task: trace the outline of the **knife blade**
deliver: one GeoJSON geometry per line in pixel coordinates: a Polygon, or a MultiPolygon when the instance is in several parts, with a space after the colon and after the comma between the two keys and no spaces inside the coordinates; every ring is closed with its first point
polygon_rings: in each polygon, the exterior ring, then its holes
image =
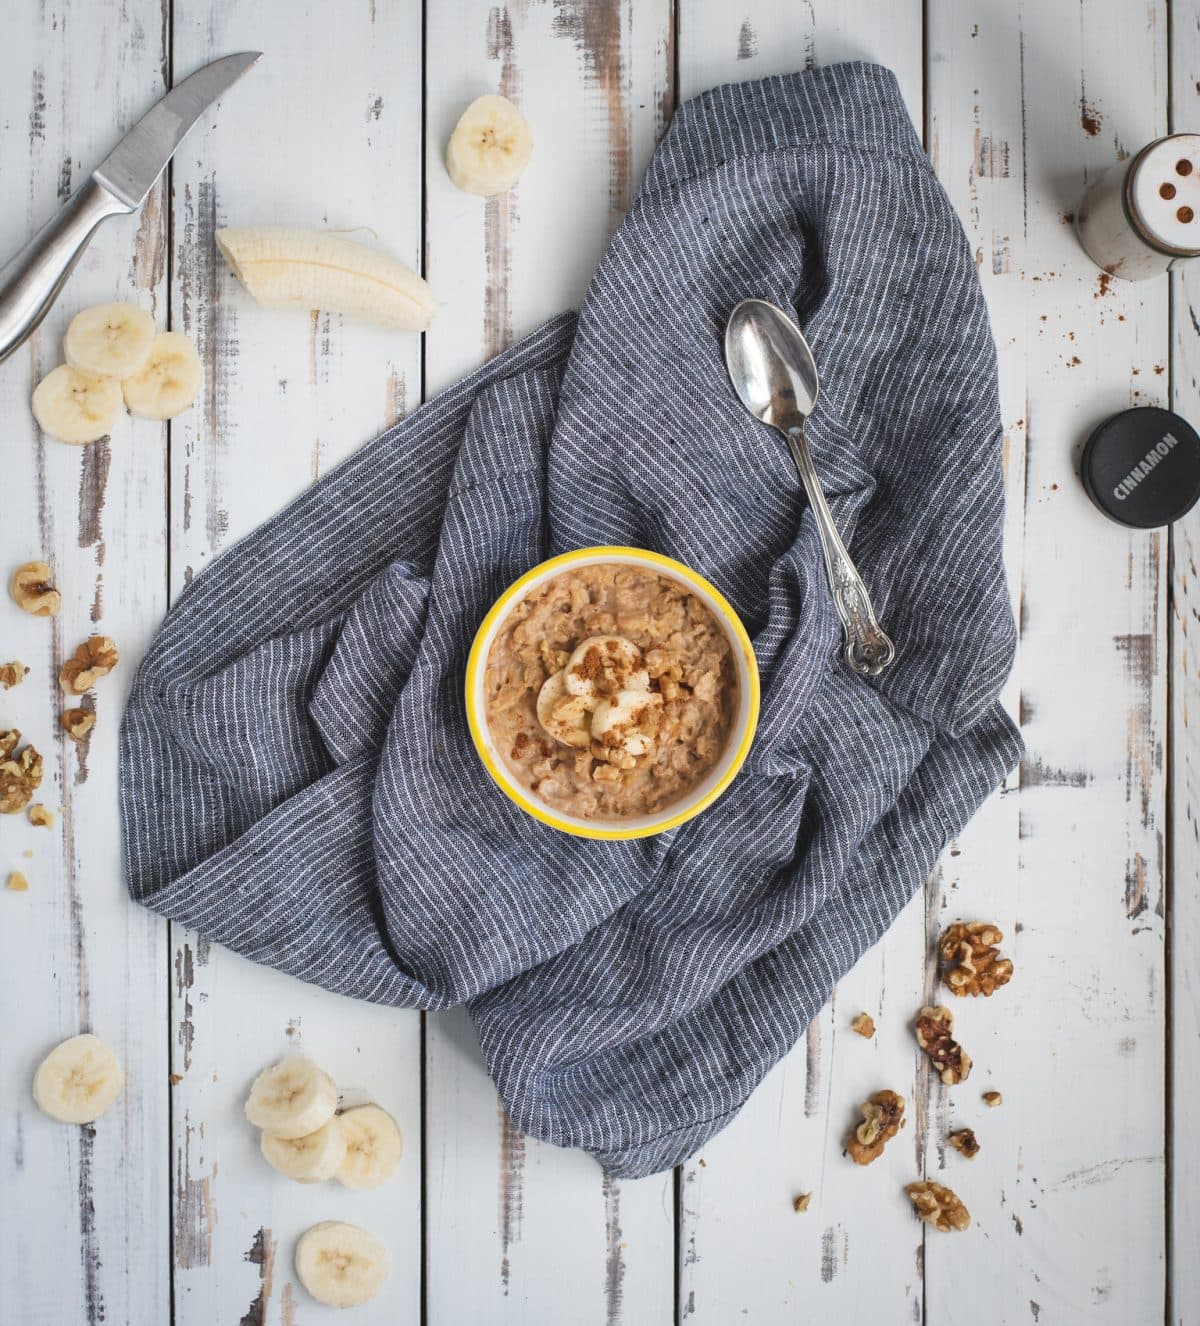
{"type": "Polygon", "coordinates": [[[57,297],[97,226],[106,218],[136,211],[197,119],[247,70],[261,59],[261,52],[243,52],[218,59],[184,79],[143,116],[49,222],[0,270],[0,363],[8,357],[38,326],[57,297]]]}
{"type": "Polygon", "coordinates": [[[114,150],[92,173],[92,178],[132,210],[140,206],[183,139],[206,109],[263,56],[261,52],[242,52],[221,58],[196,71],[176,86],[147,112],[122,139],[114,150]]]}

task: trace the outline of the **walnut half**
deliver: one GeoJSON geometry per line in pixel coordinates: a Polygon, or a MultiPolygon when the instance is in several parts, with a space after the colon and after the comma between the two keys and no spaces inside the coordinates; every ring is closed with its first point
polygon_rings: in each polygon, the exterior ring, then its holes
{"type": "Polygon", "coordinates": [[[947,929],[939,942],[939,956],[943,983],[957,996],[989,996],[1011,979],[1013,968],[1012,961],[1000,955],[998,946],[1003,939],[1002,931],[990,922],[955,923],[947,929]]]}
{"type": "Polygon", "coordinates": [[[948,1085],[955,1085],[965,1080],[969,1074],[973,1062],[960,1045],[952,1038],[953,1016],[949,1009],[943,1006],[926,1006],[921,1009],[914,1026],[916,1038],[919,1045],[927,1054],[940,1075],[942,1081],[948,1085]]]}
{"type": "Polygon", "coordinates": [[[872,1038],[875,1033],[875,1025],[870,1015],[864,1011],[859,1013],[850,1023],[851,1029],[864,1038],[872,1038]]]}
{"type": "Polygon", "coordinates": [[[17,748],[20,741],[20,732],[14,729],[0,732],[0,814],[15,814],[28,805],[43,777],[43,759],[34,747],[27,745],[18,753],[17,748]]]}
{"type": "Polygon", "coordinates": [[[96,635],[88,638],[63,665],[60,671],[60,684],[69,694],[82,695],[87,691],[102,677],[109,674],[118,663],[119,656],[115,643],[110,637],[96,635]]]}
{"type": "Polygon", "coordinates": [[[24,563],[15,570],[10,583],[10,593],[15,603],[26,612],[36,616],[57,616],[61,608],[62,601],[60,592],[53,585],[51,568],[44,561],[24,563]]]}
{"type": "Polygon", "coordinates": [[[932,1181],[921,1181],[907,1185],[906,1190],[920,1219],[932,1225],[941,1232],[960,1231],[967,1229],[970,1224],[969,1211],[953,1191],[942,1185],[932,1181]]]}
{"type": "Polygon", "coordinates": [[[885,1089],[875,1093],[860,1105],[864,1121],[851,1131],[846,1140],[845,1150],[858,1165],[868,1165],[881,1154],[887,1141],[896,1134],[904,1124],[905,1099],[892,1090],[885,1089]]]}

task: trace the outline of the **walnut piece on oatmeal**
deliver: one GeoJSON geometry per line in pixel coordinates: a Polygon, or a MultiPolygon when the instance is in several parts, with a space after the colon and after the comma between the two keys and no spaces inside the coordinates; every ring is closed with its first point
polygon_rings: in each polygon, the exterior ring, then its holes
{"type": "Polygon", "coordinates": [[[809,1192],[796,1195],[793,1201],[793,1210],[798,1213],[806,1211],[809,1207],[814,1193],[809,1192]]]}
{"type": "Polygon", "coordinates": [[[61,726],[75,742],[83,742],[88,736],[95,723],[95,715],[84,708],[71,708],[63,711],[60,718],[61,726]]]}
{"type": "Polygon", "coordinates": [[[54,823],[54,815],[42,803],[34,803],[28,806],[27,815],[30,824],[36,827],[43,827],[52,828],[54,823]]]}
{"type": "Polygon", "coordinates": [[[23,564],[16,569],[10,581],[10,593],[15,603],[26,612],[36,616],[57,616],[61,609],[62,601],[60,592],[53,586],[53,576],[50,566],[41,560],[23,564]]]}
{"type": "Polygon", "coordinates": [[[939,942],[939,961],[943,983],[957,996],[989,996],[1011,979],[1013,968],[1012,961],[1000,955],[998,946],[1003,939],[1003,934],[994,924],[981,922],[961,923],[950,925],[939,942]]]}
{"type": "Polygon", "coordinates": [[[969,1074],[972,1064],[970,1058],[952,1036],[953,1016],[949,1009],[943,1006],[926,1006],[921,1009],[913,1026],[918,1044],[928,1055],[943,1082],[949,1085],[955,1085],[965,1080],[969,1074]]]}
{"type": "Polygon", "coordinates": [[[12,871],[7,875],[6,886],[9,891],[28,891],[29,886],[27,878],[20,871],[12,871]]]}
{"type": "Polygon", "coordinates": [[[14,660],[0,665],[0,687],[11,688],[20,684],[28,674],[29,668],[18,660],[14,660]]]}
{"type": "Polygon", "coordinates": [[[905,1099],[889,1088],[875,1093],[860,1105],[864,1121],[851,1131],[846,1140],[845,1150],[858,1165],[868,1165],[881,1154],[887,1141],[896,1134],[904,1124],[905,1099]]]}
{"type": "Polygon", "coordinates": [[[994,1108],[1000,1106],[1003,1101],[1002,1092],[995,1090],[990,1090],[983,1093],[982,1098],[985,1104],[990,1108],[994,1108]]]}
{"type": "Polygon", "coordinates": [[[63,665],[60,671],[60,683],[63,689],[70,694],[81,695],[93,687],[98,680],[112,671],[120,659],[115,643],[110,637],[96,635],[88,638],[63,665]]]}
{"type": "Polygon", "coordinates": [[[864,1038],[872,1038],[875,1033],[875,1025],[870,1015],[864,1011],[859,1013],[851,1022],[851,1029],[864,1038]]]}
{"type": "Polygon", "coordinates": [[[970,1226],[970,1216],[966,1207],[951,1189],[932,1181],[921,1181],[907,1185],[906,1190],[920,1219],[942,1232],[961,1231],[970,1226]]]}
{"type": "Polygon", "coordinates": [[[982,1150],[973,1128],[962,1128],[949,1134],[947,1140],[950,1146],[961,1153],[965,1158],[972,1159],[982,1150]]]}
{"type": "Polygon", "coordinates": [[[43,776],[43,759],[33,746],[27,745],[18,752],[17,747],[20,741],[20,732],[13,729],[0,732],[0,814],[15,814],[28,805],[43,776]]]}

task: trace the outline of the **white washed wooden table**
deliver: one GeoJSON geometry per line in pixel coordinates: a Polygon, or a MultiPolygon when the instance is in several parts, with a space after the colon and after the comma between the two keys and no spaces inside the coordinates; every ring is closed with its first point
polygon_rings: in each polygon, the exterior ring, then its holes
{"type": "Polygon", "coordinates": [[[1127,534],[1092,511],[1074,475],[1079,443],[1101,416],[1131,404],[1163,403],[1200,416],[1200,275],[1105,288],[1073,240],[1068,218],[1087,179],[1167,128],[1200,126],[1199,0],[684,0],[370,0],[333,4],[230,0],[8,0],[0,32],[0,253],[15,250],[167,84],[217,55],[253,47],[267,57],[193,133],[138,218],[107,223],[40,333],[0,370],[0,570],[42,554],[55,563],[67,606],[51,626],[0,604],[0,653],[34,669],[0,707],[47,755],[46,801],[62,809],[52,833],[17,818],[0,824],[0,870],[25,869],[31,891],[0,899],[0,1323],[291,1326],[333,1319],[294,1283],[293,1240],[316,1219],[349,1218],[387,1237],[396,1267],[385,1297],[345,1318],[360,1323],[904,1323],[1197,1323],[1200,1319],[1200,1137],[1190,1104],[1200,1076],[1200,861],[1196,820],[1200,515],[1167,533],[1127,534]],[[731,1126],[681,1171],[634,1183],[607,1182],[590,1159],[523,1139],[505,1123],[462,1013],[425,1017],[348,1001],[255,966],[129,903],[121,882],[114,773],[118,719],[134,665],[172,596],[223,549],[382,427],[552,313],[575,304],[675,105],[713,84],[852,57],[890,63],[975,249],[1000,351],[1011,581],[1022,643],[1006,699],[1023,724],[1030,758],[949,850],[931,880],[731,1126]],[[109,298],[134,298],[197,340],[207,369],[202,404],[169,427],[123,423],[111,441],[83,451],[40,438],[26,403],[75,310],[109,298]],[[387,247],[424,271],[444,306],[425,342],[330,318],[254,309],[214,253],[214,226],[265,222],[372,228],[387,247]],[[397,1181],[370,1194],[289,1184],[264,1166],[240,1107],[252,1074],[291,1045],[303,1045],[346,1086],[366,1089],[402,1121],[408,1150],[397,1181]],[[979,916],[1002,925],[1017,976],[998,996],[954,1009],[977,1067],[969,1088],[937,1090],[906,1027],[935,986],[929,943],[948,919],[979,916]],[[513,196],[485,203],[455,191],[440,165],[445,138],[466,101],[497,88],[521,103],[538,138],[533,165],[513,196]],[[122,1103],[92,1130],[53,1125],[31,1105],[29,1077],[51,1043],[90,1028],[118,1047],[129,1077],[122,1103]],[[58,663],[95,626],[117,638],[124,662],[97,694],[98,721],[86,763],[56,728],[58,663]],[[886,1083],[911,1097],[911,1126],[870,1171],[840,1156],[856,1101],[886,1083]],[[975,1217],[967,1235],[925,1234],[901,1189],[921,1172],[953,1184],[975,1217]],[[948,1125],[977,1125],[984,1151],[970,1164],[943,1146],[948,1125]],[[880,1026],[873,1044],[847,1031],[860,1007],[880,1026]],[[1005,1106],[984,1110],[980,1091],[1001,1088],[1005,1106]],[[812,1189],[811,1210],[793,1214],[792,1194],[812,1189]]]}

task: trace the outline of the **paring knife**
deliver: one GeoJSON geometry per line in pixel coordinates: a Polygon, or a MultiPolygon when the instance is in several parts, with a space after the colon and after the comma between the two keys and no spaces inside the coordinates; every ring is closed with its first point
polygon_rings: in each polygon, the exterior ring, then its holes
{"type": "Polygon", "coordinates": [[[0,362],[13,353],[41,323],[100,222],[111,216],[132,214],[139,208],[174,153],[197,119],[246,71],[261,59],[261,51],[228,55],[201,68],[173,88],[128,133],[57,214],[0,271],[0,362]]]}

